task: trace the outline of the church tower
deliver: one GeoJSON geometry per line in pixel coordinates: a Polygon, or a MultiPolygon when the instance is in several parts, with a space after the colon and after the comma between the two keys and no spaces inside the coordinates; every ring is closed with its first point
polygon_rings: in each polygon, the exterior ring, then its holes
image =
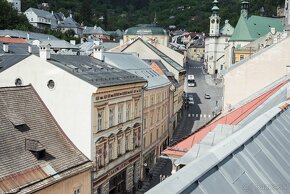
{"type": "Polygon", "coordinates": [[[209,17],[210,21],[210,29],[209,36],[214,37],[212,36],[216,37],[219,36],[220,24],[219,10],[218,5],[218,0],[215,0],[213,1],[212,14],[210,18],[209,17]]]}
{"type": "Polygon", "coordinates": [[[249,3],[250,2],[246,1],[243,0],[241,3],[241,16],[242,16],[246,19],[248,19],[249,9],[249,3]]]}

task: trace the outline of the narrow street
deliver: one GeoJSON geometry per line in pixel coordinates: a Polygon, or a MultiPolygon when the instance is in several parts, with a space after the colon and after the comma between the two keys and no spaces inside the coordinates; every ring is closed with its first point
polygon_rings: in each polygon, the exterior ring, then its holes
{"type": "MultiPolygon", "coordinates": [[[[214,80],[210,75],[206,74],[202,68],[203,64],[199,62],[193,61],[189,61],[186,67],[187,75],[189,74],[194,75],[196,82],[196,87],[187,87],[187,77],[185,83],[185,92],[192,95],[194,99],[194,104],[190,104],[188,108],[183,110],[183,116],[181,121],[179,125],[175,131],[171,140],[170,139],[170,144],[175,142],[195,131],[212,119],[214,114],[218,113],[221,109],[222,101],[222,84],[220,80],[214,80]],[[204,96],[205,93],[209,94],[211,98],[209,99],[205,99],[204,96]]],[[[171,175],[172,167],[172,163],[170,159],[158,158],[156,165],[149,171],[153,175],[151,180],[147,179],[143,181],[142,187],[135,193],[139,194],[144,193],[159,183],[163,179],[171,175]]]]}

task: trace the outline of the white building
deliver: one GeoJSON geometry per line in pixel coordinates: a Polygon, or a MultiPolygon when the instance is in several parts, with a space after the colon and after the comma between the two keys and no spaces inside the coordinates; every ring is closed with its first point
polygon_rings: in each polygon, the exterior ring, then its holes
{"type": "Polygon", "coordinates": [[[17,12],[21,12],[21,0],[6,0],[10,3],[12,3],[13,7],[17,10],[19,11],[17,12]]]}
{"type": "Polygon", "coordinates": [[[228,43],[228,41],[234,30],[234,28],[229,24],[228,20],[225,20],[225,24],[223,28],[221,30],[220,28],[220,24],[219,9],[217,5],[219,1],[215,0],[213,3],[212,14],[210,18],[210,30],[209,35],[210,36],[205,39],[205,65],[207,70],[209,74],[216,74],[223,70],[225,63],[225,57],[224,50],[228,43]]]}
{"type": "Polygon", "coordinates": [[[24,13],[26,16],[30,24],[37,28],[43,29],[47,28],[51,28],[51,24],[54,22],[52,20],[56,19],[54,18],[52,13],[49,12],[44,10],[41,10],[33,8],[28,8],[24,13]]]}

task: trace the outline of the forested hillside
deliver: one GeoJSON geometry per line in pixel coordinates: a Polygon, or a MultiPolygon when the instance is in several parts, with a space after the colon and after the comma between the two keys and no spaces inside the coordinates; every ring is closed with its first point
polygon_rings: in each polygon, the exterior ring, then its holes
{"type": "MultiPolygon", "coordinates": [[[[208,18],[211,14],[212,0],[45,0],[22,0],[22,12],[31,7],[41,8],[41,3],[45,2],[49,3],[48,11],[60,11],[66,14],[72,13],[74,17],[77,21],[86,25],[99,25],[108,30],[125,29],[131,26],[141,23],[152,23],[156,14],[158,24],[166,28],[170,25],[175,25],[181,28],[192,31],[208,31],[208,18]]],[[[250,14],[261,15],[262,6],[264,11],[263,16],[271,16],[276,15],[276,10],[278,5],[284,6],[285,0],[249,0],[251,8],[250,14]]],[[[229,19],[231,24],[235,25],[238,19],[240,12],[240,0],[219,0],[220,15],[222,20],[229,19]]],[[[3,14],[0,17],[5,17],[3,14]]]]}

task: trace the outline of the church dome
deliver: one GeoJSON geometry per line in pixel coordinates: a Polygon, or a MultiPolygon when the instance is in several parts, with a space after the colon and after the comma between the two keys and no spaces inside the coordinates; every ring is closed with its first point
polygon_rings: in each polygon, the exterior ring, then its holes
{"type": "Polygon", "coordinates": [[[124,35],[167,35],[167,34],[166,30],[161,27],[156,25],[157,24],[140,24],[134,27],[129,28],[125,31],[124,35]]]}

